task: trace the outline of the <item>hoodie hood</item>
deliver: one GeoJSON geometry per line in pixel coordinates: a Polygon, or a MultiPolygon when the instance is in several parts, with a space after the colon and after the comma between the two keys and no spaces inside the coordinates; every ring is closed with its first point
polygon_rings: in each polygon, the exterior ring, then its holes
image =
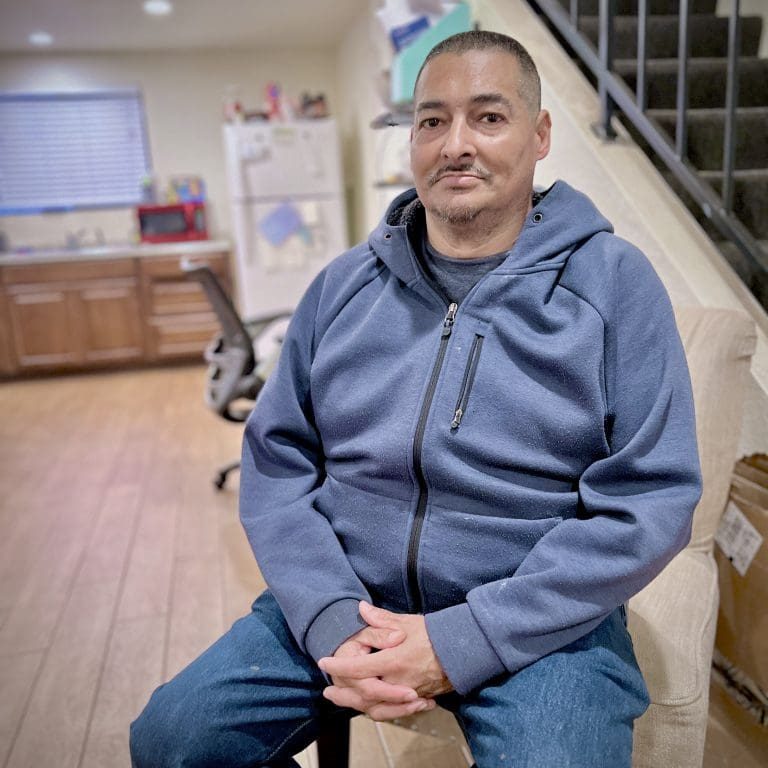
{"type": "MultiPolygon", "coordinates": [[[[544,198],[529,212],[519,236],[504,263],[497,268],[499,272],[516,273],[564,263],[572,251],[599,232],[613,232],[613,227],[588,198],[560,179],[550,189],[544,198]]],[[[369,236],[369,244],[373,252],[404,282],[411,283],[421,275],[412,246],[425,225],[424,210],[415,189],[410,189],[393,200],[381,222],[369,236]]]]}

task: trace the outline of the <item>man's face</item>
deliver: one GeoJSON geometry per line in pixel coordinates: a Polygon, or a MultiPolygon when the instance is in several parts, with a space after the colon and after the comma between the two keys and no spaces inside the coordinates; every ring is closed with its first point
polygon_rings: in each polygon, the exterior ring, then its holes
{"type": "Polygon", "coordinates": [[[520,74],[517,60],[507,52],[499,50],[478,50],[459,54],[447,53],[438,55],[426,65],[416,86],[414,124],[411,136],[411,165],[419,198],[431,215],[450,224],[467,224],[482,216],[491,224],[529,206],[535,163],[549,152],[550,120],[546,111],[534,114],[519,93],[520,74]]]}

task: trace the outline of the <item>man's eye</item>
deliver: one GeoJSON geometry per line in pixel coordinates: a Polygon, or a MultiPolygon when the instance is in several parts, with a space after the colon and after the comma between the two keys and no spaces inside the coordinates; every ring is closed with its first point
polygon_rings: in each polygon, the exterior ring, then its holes
{"type": "Polygon", "coordinates": [[[435,117],[425,118],[421,123],[422,127],[432,128],[436,128],[440,123],[439,118],[435,117]]]}
{"type": "Polygon", "coordinates": [[[501,122],[503,118],[500,114],[496,113],[488,113],[482,116],[482,120],[489,123],[494,123],[501,122]]]}

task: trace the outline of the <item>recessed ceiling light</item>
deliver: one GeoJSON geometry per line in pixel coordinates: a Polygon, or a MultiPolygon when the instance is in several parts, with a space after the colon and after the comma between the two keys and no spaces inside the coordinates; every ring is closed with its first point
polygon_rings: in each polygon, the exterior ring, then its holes
{"type": "Polygon", "coordinates": [[[28,41],[32,44],[38,46],[46,46],[51,45],[53,41],[53,37],[48,33],[42,31],[38,31],[29,35],[28,41]]]}
{"type": "Polygon", "coordinates": [[[143,4],[143,9],[147,14],[159,16],[171,14],[173,8],[170,0],[146,0],[143,4]]]}

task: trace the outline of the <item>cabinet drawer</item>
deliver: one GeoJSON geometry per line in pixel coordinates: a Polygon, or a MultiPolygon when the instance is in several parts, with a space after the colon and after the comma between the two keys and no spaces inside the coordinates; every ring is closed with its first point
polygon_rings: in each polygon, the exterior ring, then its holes
{"type": "Polygon", "coordinates": [[[157,316],[153,318],[150,324],[149,342],[150,354],[153,359],[159,359],[173,357],[184,357],[189,358],[198,356],[202,360],[203,351],[213,338],[221,329],[215,314],[209,312],[191,315],[169,316],[157,316]]]}
{"type": "Polygon", "coordinates": [[[153,283],[149,290],[150,315],[160,315],[194,313],[209,313],[211,308],[207,298],[198,283],[188,282],[163,281],[153,283]]]}

